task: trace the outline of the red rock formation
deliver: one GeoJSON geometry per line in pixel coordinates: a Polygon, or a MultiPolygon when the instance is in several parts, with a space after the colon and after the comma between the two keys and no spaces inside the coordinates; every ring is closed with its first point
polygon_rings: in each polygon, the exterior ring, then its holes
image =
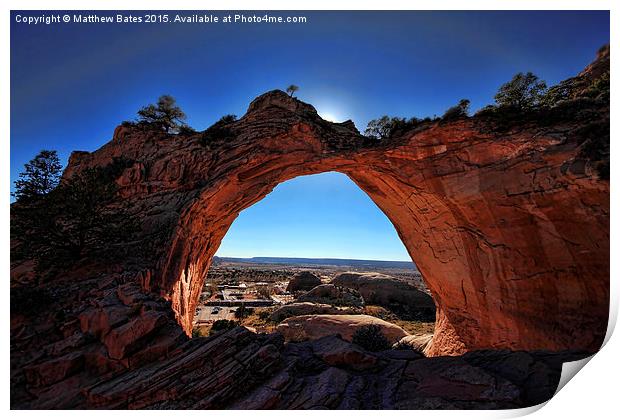
{"type": "MultiPolygon", "coordinates": [[[[372,142],[361,136],[350,123],[335,124],[323,121],[312,107],[275,90],[253,100],[245,116],[216,133],[173,136],[139,127],[121,126],[116,129],[112,141],[93,153],[73,153],[64,177],[90,166],[104,166],[121,157],[130,163],[118,179],[122,205],[141,217],[142,235],[113,265],[87,261],[41,289],[50,294],[47,310],[35,317],[12,312],[12,403],[25,407],[116,406],[114,399],[127,394],[104,384],[88,394],[88,404],[81,400],[85,388],[130,369],[138,382],[140,366],[174,356],[184,340],[172,319],[172,312],[186,333],[190,333],[195,308],[210,262],[224,235],[239,213],[264,197],[280,183],[298,176],[336,170],[349,176],[386,213],[424,277],[437,306],[437,324],[429,355],[454,355],[477,349],[598,351],[605,333],[609,298],[609,183],[598,176],[593,162],[584,157],[582,145],[594,141],[591,126],[608,131],[609,104],[594,100],[571,102],[546,113],[522,115],[518,121],[498,121],[497,117],[479,116],[452,122],[429,122],[388,141],[372,142]],[[158,294],[168,300],[174,312],[156,298],[158,294]],[[54,393],[50,384],[66,391],[54,393]]],[[[149,392],[158,397],[184,392],[162,375],[162,391],[143,384],[132,393],[149,392]]],[[[599,71],[609,57],[604,54],[574,81],[580,90],[589,83],[589,71],[599,71]]],[[[277,359],[270,346],[252,364],[277,359]]],[[[443,381],[429,383],[429,389],[441,389],[443,381]]],[[[341,373],[327,369],[324,380],[341,373]]]]}
{"type": "Polygon", "coordinates": [[[286,291],[291,292],[308,291],[316,286],[321,285],[321,281],[319,277],[307,271],[303,271],[296,274],[292,277],[288,283],[286,291]]]}
{"type": "Polygon", "coordinates": [[[600,180],[579,156],[577,134],[584,122],[573,117],[544,125],[528,119],[499,134],[484,118],[427,124],[387,143],[371,144],[348,125],[324,122],[312,107],[276,90],[253,100],[246,115],[229,127],[230,137],[202,143],[200,134],[184,137],[119,126],[112,141],[94,153],[73,155],[66,176],[83,167],[110,163],[115,156],[136,160],[118,181],[123,197],[140,209],[147,237],[164,234],[163,242],[152,251],[158,260],[142,269],[150,279],[144,287],[160,291],[172,304],[181,325],[189,334],[197,300],[212,257],[232,222],[241,211],[260,200],[280,183],[297,176],[329,171],[343,172],[365,191],[391,220],[437,302],[437,326],[431,354],[455,354],[478,348],[541,349],[598,349],[607,320],[609,265],[609,184],[600,180]]]}
{"type": "Polygon", "coordinates": [[[362,296],[366,304],[377,305],[391,310],[400,315],[404,314],[409,317],[413,316],[417,319],[425,319],[432,320],[435,314],[436,310],[433,300],[430,296],[411,285],[388,275],[377,273],[344,272],[335,276],[332,281],[334,285],[357,290],[362,296]]]}
{"type": "Polygon", "coordinates": [[[330,304],[326,304],[306,302],[293,302],[280,307],[271,313],[270,318],[273,322],[279,323],[287,318],[303,315],[322,314],[338,314],[342,315],[351,314],[357,314],[361,313],[361,308],[341,307],[333,306],[330,304]]]}

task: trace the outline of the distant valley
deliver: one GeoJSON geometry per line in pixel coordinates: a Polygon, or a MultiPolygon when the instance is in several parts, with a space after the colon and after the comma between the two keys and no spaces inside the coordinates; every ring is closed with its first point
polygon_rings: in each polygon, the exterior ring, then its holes
{"type": "Polygon", "coordinates": [[[399,269],[416,270],[417,268],[413,262],[403,261],[362,260],[356,259],[320,258],[302,258],[280,257],[254,257],[248,258],[226,257],[221,257],[215,256],[213,264],[224,263],[270,264],[275,265],[280,265],[299,266],[303,267],[308,266],[328,266],[369,268],[399,269]]]}

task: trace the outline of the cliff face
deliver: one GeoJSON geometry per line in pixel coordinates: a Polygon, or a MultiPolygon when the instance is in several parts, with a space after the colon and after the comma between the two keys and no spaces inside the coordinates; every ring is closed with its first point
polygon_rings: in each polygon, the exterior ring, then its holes
{"type": "MultiPolygon", "coordinates": [[[[51,308],[63,307],[63,328],[48,315],[45,333],[28,340],[32,318],[12,317],[12,362],[19,389],[38,389],[15,397],[25,405],[77,405],[93,371],[108,377],[172,355],[185,339],[173,319],[189,334],[196,305],[210,262],[228,228],[241,211],[260,200],[280,183],[298,176],[334,170],[348,175],[391,220],[432,293],[437,309],[437,325],[430,355],[456,355],[479,349],[598,351],[607,325],[609,294],[609,183],[599,177],[593,162],[583,155],[583,145],[595,140],[584,127],[598,126],[608,131],[609,105],[593,100],[567,104],[543,117],[530,115],[499,128],[496,117],[482,116],[450,122],[428,123],[389,141],[374,143],[361,136],[350,123],[335,124],[323,121],[312,107],[276,90],[254,99],[244,117],[216,132],[172,136],[131,126],[118,126],[110,143],[93,153],[80,152],[72,155],[65,178],[87,167],[104,166],[121,157],[130,163],[117,180],[122,204],[142,220],[141,255],[129,251],[114,264],[103,267],[91,261],[50,285],[58,296],[51,308]],[[59,401],[45,392],[50,369],[64,383],[81,375],[59,401]],[[33,355],[29,346],[38,339],[54,349],[33,355]],[[87,334],[86,342],[66,343],[87,334]],[[64,297],[69,288],[78,295],[64,297]]],[[[570,83],[582,90],[592,71],[600,71],[604,55],[570,83]]]]}

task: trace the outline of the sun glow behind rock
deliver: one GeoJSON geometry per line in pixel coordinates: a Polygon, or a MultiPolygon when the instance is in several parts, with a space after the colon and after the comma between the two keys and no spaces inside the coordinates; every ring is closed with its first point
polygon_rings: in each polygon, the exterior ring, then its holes
{"type": "Polygon", "coordinates": [[[319,104],[315,106],[320,117],[327,121],[332,122],[341,122],[349,119],[343,116],[347,114],[345,112],[341,112],[342,106],[338,106],[332,103],[328,103],[324,104],[319,104]]]}
{"type": "Polygon", "coordinates": [[[325,120],[331,122],[340,122],[343,120],[340,118],[336,117],[333,113],[327,112],[319,112],[319,115],[325,120]]]}

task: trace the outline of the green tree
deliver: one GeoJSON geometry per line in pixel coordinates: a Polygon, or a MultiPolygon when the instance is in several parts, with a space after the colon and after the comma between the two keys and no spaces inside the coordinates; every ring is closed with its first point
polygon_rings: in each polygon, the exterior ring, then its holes
{"type": "Polygon", "coordinates": [[[444,114],[442,119],[447,120],[453,120],[466,117],[469,115],[470,100],[466,99],[461,99],[457,105],[449,108],[444,114]]]}
{"type": "Polygon", "coordinates": [[[65,180],[49,193],[38,200],[25,203],[17,202],[11,208],[11,237],[18,245],[16,250],[22,257],[34,259],[38,273],[50,267],[60,267],[68,265],[93,252],[106,249],[106,255],[111,255],[111,249],[114,244],[128,240],[137,229],[137,222],[116,201],[117,193],[115,179],[119,174],[119,170],[126,164],[117,162],[104,168],[87,168],[65,180]]]}
{"type": "Polygon", "coordinates": [[[548,107],[552,107],[563,101],[571,99],[572,91],[570,82],[564,81],[556,85],[549,88],[540,100],[540,105],[548,107]]]}
{"type": "Polygon", "coordinates": [[[393,127],[394,123],[394,118],[385,115],[377,119],[374,119],[368,122],[367,127],[363,133],[368,137],[379,139],[384,139],[389,137],[393,127]]]}
{"type": "Polygon", "coordinates": [[[293,96],[299,89],[300,88],[296,85],[292,84],[287,87],[286,91],[289,95],[289,96],[293,97],[293,96]]]}
{"type": "Polygon", "coordinates": [[[163,95],[158,98],[157,104],[150,104],[140,109],[137,113],[139,117],[138,121],[141,123],[151,124],[157,126],[167,133],[177,133],[180,129],[187,130],[188,127],[185,123],[186,116],[179,106],[176,105],[176,101],[171,95],[163,95]]]}
{"type": "Polygon", "coordinates": [[[518,109],[526,109],[536,107],[540,104],[543,97],[546,91],[547,87],[546,83],[530,72],[526,73],[517,73],[511,80],[500,87],[494,98],[497,104],[501,107],[510,107],[518,109]]]}
{"type": "Polygon", "coordinates": [[[379,118],[369,121],[364,133],[368,137],[376,139],[384,139],[393,137],[397,134],[401,133],[414,128],[424,122],[430,121],[430,119],[423,120],[413,117],[408,119],[397,117],[390,117],[386,115],[379,118]]]}
{"type": "Polygon", "coordinates": [[[24,171],[19,174],[19,179],[15,181],[15,191],[13,194],[17,201],[30,200],[34,200],[39,199],[52,191],[58,185],[60,180],[62,167],[56,151],[52,150],[41,150],[34,158],[24,165],[24,171]]]}

